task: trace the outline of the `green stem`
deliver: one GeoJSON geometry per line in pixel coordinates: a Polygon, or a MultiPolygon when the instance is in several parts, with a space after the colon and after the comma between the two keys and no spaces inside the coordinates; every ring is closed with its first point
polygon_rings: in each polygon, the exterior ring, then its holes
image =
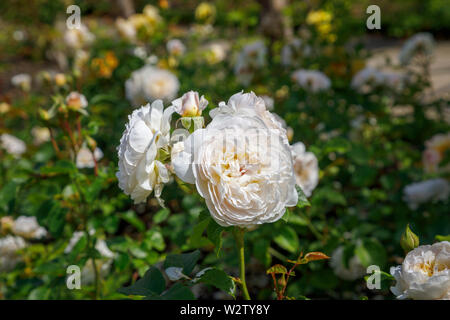
{"type": "Polygon", "coordinates": [[[245,300],[251,300],[250,295],[249,295],[246,283],[245,274],[245,262],[244,245],[244,241],[245,229],[236,227],[235,231],[234,229],[234,234],[237,246],[239,252],[240,268],[240,283],[243,295],[245,300]]]}

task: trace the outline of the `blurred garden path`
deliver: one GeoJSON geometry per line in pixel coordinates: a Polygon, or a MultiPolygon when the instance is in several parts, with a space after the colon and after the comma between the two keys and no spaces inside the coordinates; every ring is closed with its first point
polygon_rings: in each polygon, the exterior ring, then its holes
{"type": "MultiPolygon", "coordinates": [[[[434,94],[440,97],[450,97],[450,41],[437,41],[435,50],[430,69],[431,73],[431,78],[434,91],[434,94]]],[[[398,57],[403,41],[398,41],[375,39],[369,39],[366,46],[371,49],[373,56],[368,62],[369,65],[375,67],[384,65],[387,57],[391,59],[391,61],[394,65],[398,64],[398,57]]]]}

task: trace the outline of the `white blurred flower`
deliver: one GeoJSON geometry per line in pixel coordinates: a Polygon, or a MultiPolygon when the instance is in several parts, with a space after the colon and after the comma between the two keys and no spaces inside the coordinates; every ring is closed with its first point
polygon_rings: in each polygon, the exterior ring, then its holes
{"type": "Polygon", "coordinates": [[[206,59],[208,63],[213,64],[221,62],[225,60],[230,46],[228,42],[224,41],[217,41],[209,44],[205,47],[206,59]]]}
{"type": "Polygon", "coordinates": [[[47,230],[39,225],[37,221],[36,217],[32,216],[30,217],[24,216],[20,216],[14,221],[14,225],[12,227],[12,232],[16,235],[20,236],[26,239],[41,239],[47,235],[47,230]]]}
{"type": "Polygon", "coordinates": [[[423,153],[422,157],[424,166],[426,172],[430,173],[441,172],[445,172],[450,170],[450,165],[444,167],[440,169],[439,165],[446,153],[450,148],[450,133],[445,134],[437,134],[427,141],[425,143],[426,148],[423,153]]]}
{"type": "Polygon", "coordinates": [[[136,40],[137,31],[132,21],[124,19],[120,17],[116,20],[115,24],[118,30],[120,35],[125,39],[132,41],[136,40]]]}
{"type": "Polygon", "coordinates": [[[327,76],[323,73],[319,71],[313,70],[308,70],[300,69],[295,71],[292,75],[293,80],[295,80],[298,85],[304,89],[311,92],[315,93],[320,91],[329,89],[331,85],[331,82],[327,76]]]}
{"type": "Polygon", "coordinates": [[[383,84],[384,78],[382,73],[376,69],[370,67],[366,67],[354,75],[351,83],[351,87],[362,93],[367,93],[374,87],[379,86],[383,84]]]}
{"type": "Polygon", "coordinates": [[[23,141],[16,137],[12,135],[5,133],[0,136],[0,144],[2,148],[3,148],[9,153],[17,157],[22,155],[26,150],[26,145],[23,141]]]}
{"type": "Polygon", "coordinates": [[[318,161],[314,153],[310,152],[306,152],[304,144],[301,142],[296,142],[291,148],[293,159],[294,167],[294,171],[297,185],[299,185],[307,197],[311,196],[312,192],[316,187],[318,183],[319,179],[319,172],[318,161]]]}
{"type": "Polygon", "coordinates": [[[391,267],[390,272],[396,279],[396,285],[390,288],[393,294],[399,299],[430,300],[450,300],[450,242],[446,241],[442,241],[431,245],[422,245],[409,252],[406,256],[402,264],[396,267],[391,267]]]}
{"type": "Polygon", "coordinates": [[[175,111],[179,114],[184,117],[193,117],[200,116],[208,104],[208,102],[203,96],[199,97],[199,93],[194,91],[189,91],[179,98],[171,102],[174,107],[175,111]]]}
{"type": "Polygon", "coordinates": [[[29,91],[31,88],[32,77],[28,74],[22,73],[15,75],[11,78],[11,84],[25,91],[29,91]]]}
{"type": "Polygon", "coordinates": [[[345,265],[344,260],[344,247],[340,246],[332,254],[330,264],[333,269],[334,273],[340,278],[345,280],[352,281],[362,277],[366,274],[366,270],[356,255],[352,256],[348,262],[348,266],[345,265]]]}
{"type": "MultiPolygon", "coordinates": [[[[90,285],[95,283],[95,275],[94,262],[92,259],[88,259],[81,272],[81,285],[90,285]]],[[[103,278],[107,276],[111,268],[113,260],[111,259],[95,259],[95,263],[99,277],[103,278]]]]}
{"type": "Polygon", "coordinates": [[[26,247],[26,244],[23,238],[10,235],[0,239],[0,272],[7,272],[12,270],[22,259],[18,254],[17,256],[17,251],[26,247]]]}
{"type": "Polygon", "coordinates": [[[416,210],[420,204],[432,201],[447,201],[450,194],[450,186],[448,182],[444,179],[438,178],[410,184],[404,188],[404,194],[403,199],[408,205],[411,210],[416,210]]]}
{"type": "Polygon", "coordinates": [[[158,155],[163,149],[167,149],[170,139],[170,122],[171,116],[174,111],[172,106],[164,110],[163,104],[161,100],[156,100],[152,104],[148,104],[134,111],[129,117],[129,121],[123,134],[118,148],[119,164],[119,170],[116,175],[119,181],[119,186],[126,194],[131,196],[135,203],[145,202],[148,196],[154,191],[156,199],[159,199],[162,191],[163,185],[169,181],[169,173],[166,167],[162,162],[158,160],[158,155]]]}
{"type": "Polygon", "coordinates": [[[79,49],[89,45],[95,40],[95,37],[84,24],[81,24],[79,28],[70,29],[66,28],[64,35],[64,40],[67,46],[71,49],[79,49]]]}
{"type": "Polygon", "coordinates": [[[171,281],[175,281],[179,280],[183,278],[187,278],[182,272],[183,268],[177,267],[170,267],[164,270],[167,276],[171,281]]]}
{"type": "Polygon", "coordinates": [[[88,103],[86,97],[82,94],[78,93],[80,92],[73,91],[67,96],[65,100],[68,107],[74,110],[83,109],[87,107],[88,103]]]}
{"type": "Polygon", "coordinates": [[[178,178],[188,183],[195,183],[199,193],[205,200],[212,217],[220,226],[229,226],[252,227],[259,224],[275,222],[282,217],[287,207],[296,205],[298,200],[289,145],[285,143],[284,138],[278,129],[279,123],[275,124],[266,112],[263,100],[252,94],[238,93],[230,98],[227,104],[220,102],[218,110],[213,110],[210,114],[213,119],[205,129],[198,129],[185,140],[184,150],[171,160],[178,178]]]}
{"type": "Polygon", "coordinates": [[[249,85],[256,71],[264,67],[266,64],[267,47],[265,45],[263,41],[259,40],[246,45],[240,52],[238,55],[236,63],[234,67],[234,72],[239,82],[245,85],[249,85]]]}
{"type": "Polygon", "coordinates": [[[423,55],[426,58],[430,58],[434,50],[435,43],[433,37],[430,33],[418,33],[406,41],[399,55],[399,60],[402,65],[406,65],[410,63],[413,57],[419,54],[423,55]]]}
{"type": "Polygon", "coordinates": [[[130,78],[125,83],[126,98],[132,103],[134,107],[159,99],[167,101],[174,99],[178,92],[179,88],[179,82],[176,76],[169,71],[148,65],[142,68],[137,70],[132,73],[130,78]]]}
{"type": "Polygon", "coordinates": [[[94,149],[94,153],[88,148],[83,146],[78,152],[76,158],[76,164],[77,168],[81,169],[84,168],[94,168],[95,166],[95,161],[99,160],[103,157],[103,153],[101,149],[97,147],[97,148],[94,149]],[[95,160],[94,162],[94,158],[95,156],[95,160]]]}
{"type": "Polygon", "coordinates": [[[274,100],[273,98],[266,95],[262,95],[261,97],[264,101],[265,105],[267,109],[267,110],[272,111],[274,108],[274,100]]]}
{"type": "Polygon", "coordinates": [[[176,56],[180,56],[184,54],[186,50],[186,48],[182,41],[178,39],[172,39],[168,41],[166,45],[167,49],[170,55],[176,56]]]}
{"type": "Polygon", "coordinates": [[[33,140],[33,144],[37,146],[41,145],[41,144],[46,142],[50,140],[50,132],[48,128],[46,127],[38,127],[36,126],[32,128],[31,132],[34,139],[33,140]]]}

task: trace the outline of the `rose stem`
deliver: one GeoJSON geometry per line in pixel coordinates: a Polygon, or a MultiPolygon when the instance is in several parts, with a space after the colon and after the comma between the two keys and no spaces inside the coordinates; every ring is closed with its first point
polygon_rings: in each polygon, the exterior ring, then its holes
{"type": "Polygon", "coordinates": [[[245,300],[251,300],[247,287],[245,277],[245,262],[244,245],[244,241],[245,229],[236,227],[235,231],[234,229],[234,234],[237,246],[239,252],[240,268],[240,277],[241,283],[240,283],[243,295],[245,300]]]}

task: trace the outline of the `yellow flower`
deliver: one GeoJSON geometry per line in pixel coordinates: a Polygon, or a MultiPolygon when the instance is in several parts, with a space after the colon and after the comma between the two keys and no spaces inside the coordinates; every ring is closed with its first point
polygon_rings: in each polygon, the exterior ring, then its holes
{"type": "Polygon", "coordinates": [[[195,16],[198,21],[210,23],[214,22],[216,14],[216,10],[215,6],[211,4],[206,2],[201,2],[197,7],[195,11],[195,16]]]}
{"type": "Polygon", "coordinates": [[[330,22],[332,18],[332,14],[326,11],[322,10],[316,10],[318,11],[313,11],[309,12],[306,21],[307,23],[313,25],[321,24],[330,22]]]}

